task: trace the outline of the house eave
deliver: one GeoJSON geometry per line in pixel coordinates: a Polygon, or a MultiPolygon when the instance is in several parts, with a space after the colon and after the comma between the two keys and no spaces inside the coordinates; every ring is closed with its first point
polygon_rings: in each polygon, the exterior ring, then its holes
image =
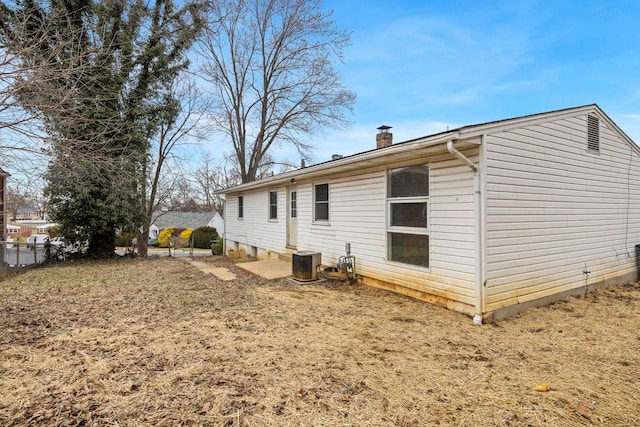
{"type": "Polygon", "coordinates": [[[304,179],[313,179],[317,177],[353,171],[355,168],[360,169],[388,164],[390,159],[398,162],[414,158],[417,151],[426,152],[431,148],[443,146],[450,141],[456,142],[456,146],[463,149],[467,146],[480,144],[483,136],[515,128],[581,114],[596,113],[640,154],[640,147],[615,124],[596,103],[580,106],[477,124],[469,125],[436,134],[398,143],[384,148],[372,150],[317,164],[309,167],[288,172],[249,183],[242,184],[215,192],[215,194],[234,194],[253,189],[286,185],[304,179]]]}
{"type": "MultiPolygon", "coordinates": [[[[248,183],[242,184],[222,190],[216,191],[216,194],[232,194],[264,187],[274,187],[305,179],[310,179],[331,174],[353,171],[355,167],[359,169],[378,166],[388,163],[390,157],[395,161],[409,160],[415,157],[416,151],[445,145],[449,140],[458,140],[458,132],[452,131],[395,144],[384,148],[372,150],[321,163],[248,183]]],[[[465,141],[475,145],[476,141],[465,141]]]]}

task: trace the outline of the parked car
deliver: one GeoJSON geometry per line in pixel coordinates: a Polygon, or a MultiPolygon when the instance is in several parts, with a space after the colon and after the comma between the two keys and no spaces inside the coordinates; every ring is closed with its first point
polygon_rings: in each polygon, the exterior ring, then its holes
{"type": "Polygon", "coordinates": [[[54,237],[50,239],[50,243],[52,247],[63,247],[65,246],[64,237],[54,237]]]}
{"type": "Polygon", "coordinates": [[[44,234],[33,234],[28,237],[27,242],[27,248],[30,249],[34,249],[37,247],[43,247],[45,242],[49,237],[48,235],[44,234]]]}
{"type": "MultiPolygon", "coordinates": [[[[151,237],[151,235],[148,239],[148,243],[147,246],[150,247],[158,247],[158,241],[157,237],[151,237]]],[[[137,246],[137,238],[135,238],[131,240],[131,245],[135,247],[137,246]]]]}

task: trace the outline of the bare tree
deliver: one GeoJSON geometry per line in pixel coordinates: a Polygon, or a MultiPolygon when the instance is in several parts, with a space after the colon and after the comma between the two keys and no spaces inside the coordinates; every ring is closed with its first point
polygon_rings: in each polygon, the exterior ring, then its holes
{"type": "Polygon", "coordinates": [[[45,220],[48,202],[48,198],[44,194],[44,181],[41,176],[25,176],[20,174],[13,177],[8,181],[6,189],[6,203],[8,218],[12,220],[16,220],[20,211],[29,208],[34,209],[40,219],[45,220]]]}
{"type": "Polygon", "coordinates": [[[158,131],[155,138],[151,140],[151,155],[146,161],[144,167],[147,171],[148,181],[148,188],[144,191],[143,214],[143,221],[138,238],[138,254],[146,257],[149,229],[153,220],[153,214],[158,208],[160,204],[170,199],[175,192],[186,193],[191,196],[194,191],[184,190],[184,174],[179,174],[168,179],[167,163],[173,161],[176,165],[180,159],[176,158],[176,147],[186,143],[187,137],[195,138],[202,114],[199,109],[200,94],[192,79],[183,74],[182,79],[176,79],[169,84],[164,95],[166,99],[164,105],[173,107],[165,109],[166,113],[159,116],[158,131]]]}
{"type": "Polygon", "coordinates": [[[67,104],[72,91],[55,83],[60,72],[69,77],[80,74],[87,69],[86,62],[81,60],[73,64],[69,63],[55,72],[50,60],[58,56],[65,50],[72,50],[76,37],[71,36],[55,45],[49,43],[46,53],[47,60],[36,63],[27,59],[43,53],[40,47],[46,44],[52,22],[42,19],[39,24],[42,30],[36,33],[33,28],[33,21],[26,17],[18,17],[9,4],[0,1],[0,162],[12,168],[12,176],[17,171],[26,175],[31,174],[36,169],[40,174],[46,167],[45,163],[50,153],[44,121],[47,113],[62,111],[67,104]],[[49,97],[20,96],[29,92],[29,87],[40,87],[49,92],[49,97]],[[17,39],[29,41],[19,45],[14,42],[17,39]]]}
{"type": "Polygon", "coordinates": [[[228,159],[217,160],[208,152],[203,155],[200,162],[197,166],[191,173],[192,179],[199,203],[206,209],[214,209],[222,215],[224,208],[224,201],[221,195],[216,193],[216,191],[229,187],[240,182],[237,176],[231,176],[231,168],[227,167],[228,159]]]}
{"type": "Polygon", "coordinates": [[[341,59],[343,48],[349,44],[350,34],[337,28],[330,14],[323,11],[318,0],[222,0],[210,2],[210,24],[204,41],[201,45],[204,63],[203,73],[212,85],[217,107],[212,113],[214,125],[229,138],[233,146],[233,159],[238,170],[241,182],[249,182],[256,179],[261,168],[265,167],[274,147],[281,145],[295,149],[303,159],[312,148],[302,140],[304,136],[312,135],[324,126],[338,126],[346,124],[345,112],[351,109],[356,96],[344,87],[333,63],[341,59]]]}

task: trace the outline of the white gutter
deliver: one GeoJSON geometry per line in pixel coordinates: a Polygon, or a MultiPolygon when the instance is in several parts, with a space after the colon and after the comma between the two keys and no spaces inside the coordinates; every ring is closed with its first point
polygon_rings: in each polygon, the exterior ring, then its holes
{"type": "MultiPolygon", "coordinates": [[[[474,173],[473,181],[474,203],[474,240],[476,245],[475,280],[475,314],[473,318],[473,323],[477,325],[482,325],[484,308],[484,293],[482,276],[483,254],[482,231],[482,199],[481,178],[479,168],[468,158],[456,149],[454,145],[454,139],[447,142],[447,149],[451,154],[465,163],[474,173]]],[[[481,142],[481,148],[484,141],[484,135],[481,142]]]]}

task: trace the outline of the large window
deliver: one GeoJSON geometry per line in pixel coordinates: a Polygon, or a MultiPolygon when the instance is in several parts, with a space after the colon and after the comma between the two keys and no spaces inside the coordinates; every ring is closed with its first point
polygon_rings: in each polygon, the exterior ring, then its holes
{"type": "Polygon", "coordinates": [[[277,191],[270,191],[269,194],[269,220],[273,220],[277,219],[277,191]]]}
{"type": "Polygon", "coordinates": [[[243,218],[244,205],[243,200],[243,196],[239,196],[238,199],[238,218],[243,218]]]}
{"type": "Polygon", "coordinates": [[[429,169],[428,164],[423,164],[397,168],[389,169],[387,173],[387,203],[388,211],[387,240],[388,252],[387,259],[391,261],[415,265],[423,267],[429,267],[429,169]]]}
{"type": "Polygon", "coordinates": [[[326,183],[314,185],[314,221],[327,222],[329,221],[329,185],[330,184],[326,183]]]}

